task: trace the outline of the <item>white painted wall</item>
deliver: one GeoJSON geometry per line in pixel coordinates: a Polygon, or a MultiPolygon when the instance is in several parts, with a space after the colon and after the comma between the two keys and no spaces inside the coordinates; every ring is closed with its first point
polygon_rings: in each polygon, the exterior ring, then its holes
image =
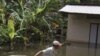
{"type": "Polygon", "coordinates": [[[67,40],[70,41],[83,42],[88,42],[89,38],[90,27],[90,23],[100,23],[100,19],[89,19],[88,20],[87,15],[79,14],[68,14],[68,23],[67,36],[67,40]]]}

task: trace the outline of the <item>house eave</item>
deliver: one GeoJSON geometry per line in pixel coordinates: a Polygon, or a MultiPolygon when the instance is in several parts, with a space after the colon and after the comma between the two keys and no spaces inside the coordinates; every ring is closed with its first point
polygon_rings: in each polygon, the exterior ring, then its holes
{"type": "Polygon", "coordinates": [[[68,5],[64,6],[61,10],[60,8],[59,12],[70,13],[83,14],[91,14],[100,15],[100,6],[92,6],[80,5],[68,5]]]}

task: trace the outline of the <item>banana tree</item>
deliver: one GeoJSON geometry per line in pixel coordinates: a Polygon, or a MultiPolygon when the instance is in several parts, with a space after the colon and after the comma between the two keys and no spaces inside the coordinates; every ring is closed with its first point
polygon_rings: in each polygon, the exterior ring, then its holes
{"type": "Polygon", "coordinates": [[[15,30],[14,21],[14,17],[12,16],[10,16],[8,20],[8,34],[10,38],[11,42],[11,49],[15,48],[13,46],[13,40],[15,36],[15,30]]]}
{"type": "MultiPolygon", "coordinates": [[[[41,37],[41,42],[43,42],[43,37],[49,37],[45,35],[51,35],[49,36],[53,38],[54,37],[52,29],[55,28],[55,24],[57,28],[61,23],[59,23],[63,21],[60,19],[60,17],[57,18],[58,13],[55,17],[55,14],[53,14],[53,17],[51,12],[53,11],[55,13],[54,11],[58,11],[56,10],[60,8],[58,8],[61,4],[59,5],[59,1],[61,0],[9,0],[11,1],[7,0],[0,0],[3,5],[2,10],[0,7],[0,11],[4,13],[0,13],[1,16],[0,21],[2,21],[2,24],[6,25],[8,27],[8,35],[11,40],[12,41],[14,37],[16,37],[15,35],[19,36],[24,38],[25,36],[25,39],[29,39],[29,38],[34,36],[32,35],[39,34],[37,35],[41,37]],[[55,2],[57,2],[56,6],[55,4],[55,2]],[[52,4],[55,5],[55,6],[52,6],[52,4]],[[57,7],[58,4],[59,6],[57,7]],[[6,24],[5,23],[6,21],[6,24]]],[[[26,42],[25,43],[26,45],[26,42]]]]}
{"type": "MultiPolygon", "coordinates": [[[[1,31],[0,29],[0,34],[2,38],[3,39],[10,39],[11,43],[12,48],[11,46],[12,49],[13,47],[13,43],[12,45],[13,42],[12,41],[15,35],[15,31],[14,22],[14,18],[11,14],[10,16],[10,13],[8,14],[9,7],[8,9],[7,6],[6,0],[0,0],[0,27],[1,31]]],[[[3,40],[5,41],[7,40],[3,40]]]]}
{"type": "MultiPolygon", "coordinates": [[[[40,27],[41,25],[39,24],[43,23],[43,24],[47,26],[47,27],[51,32],[51,29],[49,23],[44,19],[42,13],[43,15],[47,7],[50,2],[50,0],[44,0],[46,1],[38,0],[40,1],[34,0],[35,1],[31,0],[27,0],[27,2],[24,0],[20,0],[14,1],[16,0],[12,0],[10,1],[6,1],[6,6],[5,4],[6,10],[6,12],[7,10],[9,15],[9,11],[11,13],[12,12],[14,16],[15,20],[14,18],[12,22],[12,20],[10,20],[7,16],[7,20],[6,21],[8,22],[8,26],[10,27],[7,28],[11,27],[12,31],[11,29],[12,32],[9,33],[9,38],[10,36],[12,40],[14,38],[14,34],[15,30],[17,34],[18,33],[20,32],[20,30],[24,29],[25,30],[25,34],[21,34],[21,36],[29,38],[29,35],[26,33],[30,33],[26,31],[31,30],[30,27],[34,27],[37,28],[40,35],[44,35],[40,33],[42,33],[42,30],[40,30],[41,28],[40,27]],[[12,27],[14,27],[14,25],[13,21],[16,22],[15,23],[15,26],[16,30],[12,27]],[[39,25],[40,26],[35,26],[35,24],[39,25]],[[41,23],[37,22],[40,21],[41,23]],[[9,25],[13,25],[11,26],[9,25]]],[[[33,30],[35,34],[37,31],[37,30],[33,30]]]]}
{"type": "MultiPolygon", "coordinates": [[[[39,1],[35,0],[33,1],[33,0],[29,0],[29,1],[27,1],[27,3],[24,4],[24,5],[21,5],[22,4],[22,2],[19,2],[20,5],[21,7],[21,8],[24,8],[22,15],[23,15],[22,19],[21,19],[20,29],[22,29],[22,28],[27,28],[28,29],[29,27],[34,27],[36,28],[39,29],[38,31],[41,33],[41,31],[40,29],[39,26],[36,25],[40,25],[40,22],[42,22],[45,23],[48,26],[49,30],[52,30],[50,29],[50,26],[48,23],[45,19],[43,19],[43,15],[49,3],[50,3],[50,0],[45,0],[45,1],[39,0],[39,1]],[[38,22],[38,21],[40,21],[38,22]],[[30,2],[31,2],[31,3],[30,2]],[[31,6],[31,7],[30,7],[31,6]],[[43,19],[43,20],[42,19],[43,19]]],[[[33,30],[33,31],[36,31],[34,33],[36,33],[37,32],[37,30],[33,30]]],[[[27,32],[26,32],[26,35],[27,35],[27,32]]],[[[41,24],[42,25],[42,24],[41,24]]],[[[34,29],[34,28],[33,29],[34,29]]]]}

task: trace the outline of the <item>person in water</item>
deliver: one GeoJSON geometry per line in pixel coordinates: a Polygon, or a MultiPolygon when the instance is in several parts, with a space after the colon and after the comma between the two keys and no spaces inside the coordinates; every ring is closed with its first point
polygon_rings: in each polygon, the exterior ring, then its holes
{"type": "Polygon", "coordinates": [[[34,56],[55,56],[57,54],[56,50],[59,49],[62,45],[59,41],[55,40],[54,39],[53,44],[52,46],[40,51],[35,54],[34,56]]]}

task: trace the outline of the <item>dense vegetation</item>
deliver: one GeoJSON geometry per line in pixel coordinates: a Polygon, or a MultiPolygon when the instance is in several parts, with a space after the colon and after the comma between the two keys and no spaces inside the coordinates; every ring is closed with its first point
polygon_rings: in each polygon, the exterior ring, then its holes
{"type": "Polygon", "coordinates": [[[63,6],[63,1],[57,0],[0,0],[0,45],[5,45],[5,44],[9,45],[13,50],[13,45],[18,43],[23,42],[23,43],[26,47],[29,43],[39,42],[50,41],[56,36],[55,31],[55,29],[59,28],[61,29],[64,23],[63,22],[62,16],[61,15],[57,13],[59,9],[63,6]]]}

